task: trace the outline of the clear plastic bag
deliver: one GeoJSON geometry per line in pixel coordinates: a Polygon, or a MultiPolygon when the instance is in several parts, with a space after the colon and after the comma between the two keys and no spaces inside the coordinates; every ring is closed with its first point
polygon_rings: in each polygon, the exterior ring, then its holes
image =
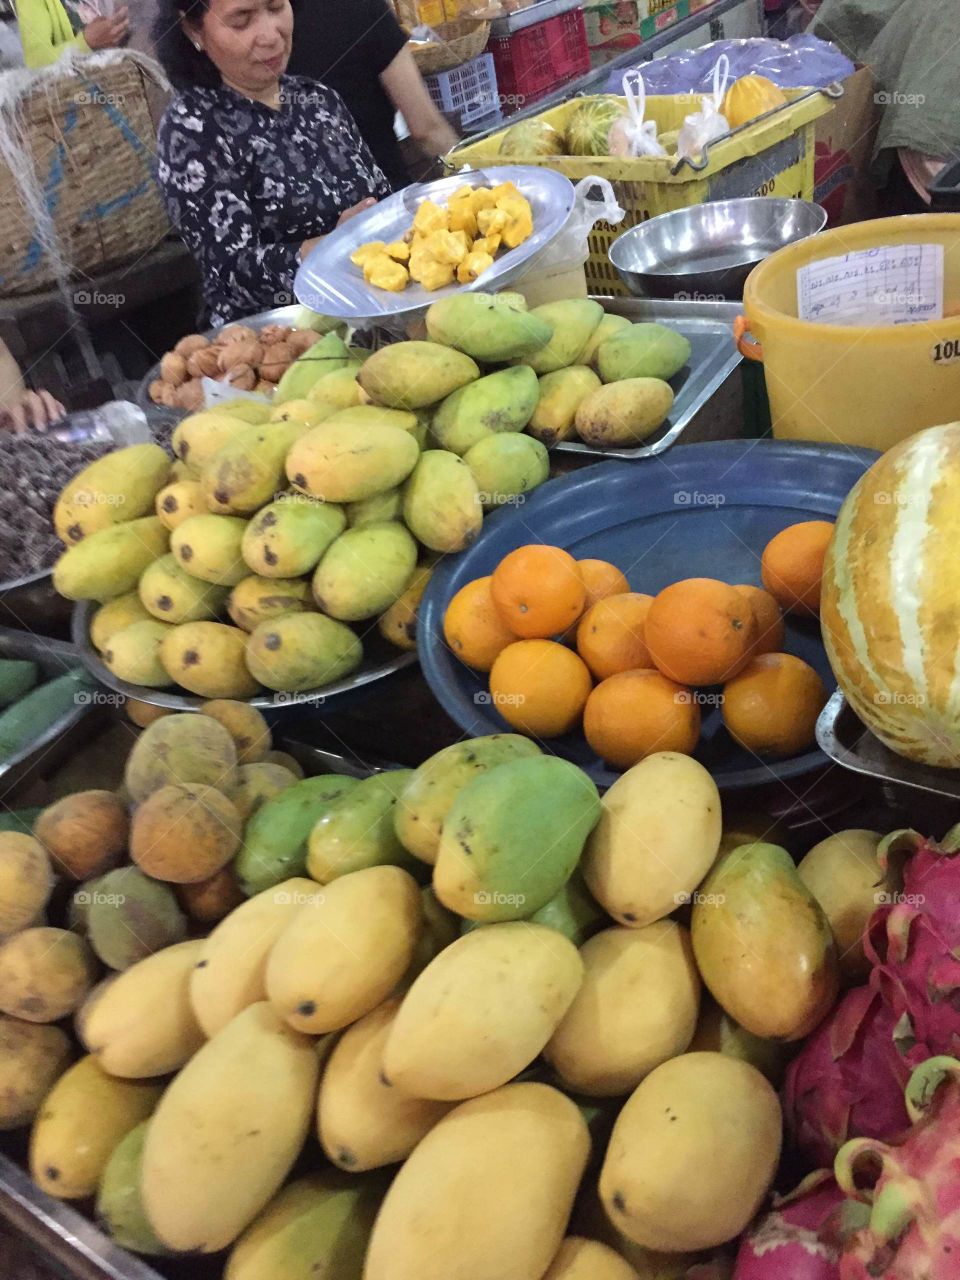
{"type": "Polygon", "coordinates": [[[678,157],[690,160],[698,159],[710,142],[730,132],[729,123],[720,111],[729,78],[729,58],[724,54],[718,58],[714,67],[711,92],[701,98],[701,110],[686,116],[678,135],[677,146],[678,157]]]}
{"type": "Polygon", "coordinates": [[[663,157],[668,154],[657,138],[657,126],[654,120],[644,121],[646,98],[645,86],[641,72],[635,68],[624,73],[622,79],[622,93],[627,103],[627,115],[614,122],[610,129],[608,142],[611,155],[626,158],[643,156],[654,157],[663,157]]]}
{"type": "Polygon", "coordinates": [[[627,214],[619,205],[609,180],[596,176],[586,176],[575,185],[574,201],[567,221],[559,235],[541,253],[531,260],[530,267],[537,275],[586,262],[589,255],[588,235],[598,221],[619,224],[627,214]]]}

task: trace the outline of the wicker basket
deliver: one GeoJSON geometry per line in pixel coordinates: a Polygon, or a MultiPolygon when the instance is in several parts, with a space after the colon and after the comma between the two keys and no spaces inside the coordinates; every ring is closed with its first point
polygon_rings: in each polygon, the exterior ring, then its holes
{"type": "Polygon", "coordinates": [[[415,43],[410,46],[419,69],[422,75],[430,75],[448,71],[481,54],[486,46],[491,24],[485,21],[462,20],[443,24],[433,29],[438,40],[426,43],[415,43]]]}
{"type": "MultiPolygon", "coordinates": [[[[63,259],[72,274],[90,276],[140,255],[158,243],[169,232],[169,224],[153,171],[156,133],[148,106],[146,87],[151,81],[147,69],[131,58],[125,57],[105,65],[88,66],[81,62],[70,76],[39,76],[35,84],[8,113],[16,112],[16,124],[26,141],[39,191],[50,215],[63,259]]],[[[0,158],[0,294],[22,294],[49,288],[55,281],[54,266],[24,205],[23,193],[6,162],[0,158]]]]}

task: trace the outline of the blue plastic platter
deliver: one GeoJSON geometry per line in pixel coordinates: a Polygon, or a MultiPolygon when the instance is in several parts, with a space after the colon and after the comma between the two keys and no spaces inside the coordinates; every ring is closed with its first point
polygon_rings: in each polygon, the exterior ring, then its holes
{"type": "MultiPolygon", "coordinates": [[[[871,450],[753,440],[690,445],[642,462],[601,464],[548,483],[524,502],[491,515],[475,545],[461,555],[447,558],[434,573],[419,612],[418,650],[425,677],[447,713],[471,736],[509,731],[510,727],[490,704],[485,676],[466,667],[444,644],[442,616],[450,599],[467,582],[490,573],[509,550],[538,541],[563,547],[577,558],[603,558],[623,569],[633,590],[653,594],[678,579],[700,576],[761,585],[760,556],[771,536],[801,520],[835,518],[847,493],[878,455],[871,450]]],[[[736,790],[799,777],[826,764],[828,758],[817,748],[785,761],[768,762],[739,747],[725,731],[718,706],[702,704],[703,726],[696,757],[710,770],[722,790],[736,790]]],[[[835,685],[820,638],[817,620],[787,619],[785,649],[813,665],[831,691],[835,685]]],[[[593,753],[580,733],[546,741],[545,747],[583,767],[600,787],[611,785],[619,775],[593,753]]]]}

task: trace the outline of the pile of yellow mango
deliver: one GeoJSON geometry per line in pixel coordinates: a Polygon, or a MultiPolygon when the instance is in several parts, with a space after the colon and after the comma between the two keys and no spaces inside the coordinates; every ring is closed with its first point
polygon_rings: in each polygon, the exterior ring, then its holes
{"type": "Polygon", "coordinates": [[[363,271],[365,281],[375,287],[401,293],[411,280],[432,291],[453,283],[470,284],[491,267],[499,249],[515,249],[533,233],[533,214],[529,202],[510,181],[493,187],[462,186],[453,193],[445,207],[426,199],[421,203],[411,225],[402,238],[389,244],[378,240],[359,245],[350,260],[363,271]]]}

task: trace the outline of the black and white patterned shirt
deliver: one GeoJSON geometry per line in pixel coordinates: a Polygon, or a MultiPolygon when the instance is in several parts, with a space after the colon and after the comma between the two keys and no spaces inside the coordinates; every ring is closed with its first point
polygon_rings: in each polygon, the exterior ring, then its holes
{"type": "Polygon", "coordinates": [[[332,232],[341,213],[370,195],[380,199],[391,191],[339,95],[327,86],[303,77],[282,77],[280,110],[273,110],[225,86],[215,88],[193,87],[179,93],[165,112],[160,125],[158,178],[172,223],[201,268],[207,321],[215,326],[293,301],[292,288],[303,240],[332,232]]]}

